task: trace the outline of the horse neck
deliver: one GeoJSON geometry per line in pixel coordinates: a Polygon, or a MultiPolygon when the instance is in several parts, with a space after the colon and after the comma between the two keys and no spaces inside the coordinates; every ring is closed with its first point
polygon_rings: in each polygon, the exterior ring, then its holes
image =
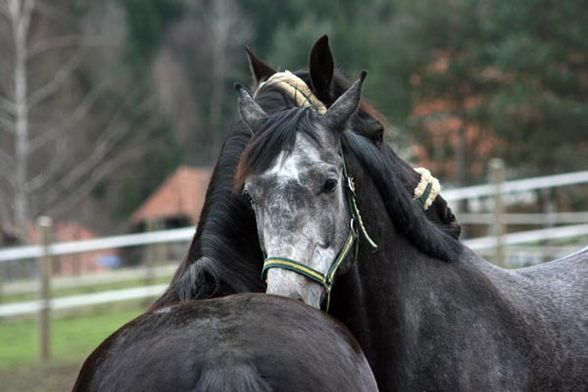
{"type": "Polygon", "coordinates": [[[359,200],[363,220],[369,233],[379,245],[375,253],[364,240],[360,240],[359,258],[349,271],[338,280],[332,294],[331,314],[347,325],[358,339],[380,382],[384,378],[389,385],[402,385],[410,376],[413,361],[417,361],[420,343],[430,335],[437,336],[452,333],[456,324],[465,320],[455,320],[457,314],[468,314],[470,325],[472,319],[484,317],[483,312],[496,311],[499,317],[505,312],[512,313],[508,303],[503,299],[493,282],[494,278],[503,278],[505,273],[493,267],[466,249],[459,259],[446,262],[427,256],[396,229],[392,221],[387,215],[378,191],[370,182],[356,178],[357,193],[370,195],[369,200],[359,200]],[[396,364],[402,368],[391,369],[396,364]]]}

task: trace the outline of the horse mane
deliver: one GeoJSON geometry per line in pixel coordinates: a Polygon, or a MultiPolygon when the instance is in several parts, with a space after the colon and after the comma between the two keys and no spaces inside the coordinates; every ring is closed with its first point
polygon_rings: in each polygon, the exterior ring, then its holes
{"type": "MultiPolygon", "coordinates": [[[[234,192],[236,168],[243,152],[252,139],[252,133],[241,121],[233,125],[233,130],[224,143],[212,175],[197,230],[186,255],[175,273],[169,286],[162,296],[156,300],[150,308],[151,310],[181,301],[216,297],[238,292],[260,292],[264,290],[264,285],[261,279],[261,261],[263,256],[259,243],[253,210],[241,192],[234,192]]],[[[257,97],[257,101],[268,114],[295,107],[294,102],[280,90],[268,87],[257,97]]],[[[354,127],[354,132],[367,143],[371,143],[375,149],[387,154],[393,154],[392,149],[382,142],[382,134],[378,127],[362,127],[361,123],[354,127]]],[[[334,93],[326,97],[322,96],[323,101],[328,108],[350,85],[343,75],[336,71],[333,88],[334,93]]],[[[402,177],[406,183],[407,189],[414,189],[418,180],[418,174],[404,162],[406,171],[402,177]]],[[[445,216],[453,218],[441,223],[451,224],[455,219],[441,197],[437,197],[432,205],[445,216]]],[[[384,117],[363,99],[359,109],[378,121],[384,117]]],[[[308,71],[298,71],[294,73],[310,86],[310,77],[308,71]]]]}
{"type": "MultiPolygon", "coordinates": [[[[399,232],[406,236],[413,245],[427,255],[446,261],[454,260],[462,246],[453,236],[452,230],[436,224],[428,219],[423,209],[412,198],[402,181],[402,169],[397,160],[391,159],[392,155],[379,148],[362,136],[347,129],[341,136],[343,151],[354,155],[362,164],[380,192],[390,218],[399,232]]],[[[312,109],[293,107],[268,117],[260,130],[253,138],[242,154],[238,165],[235,180],[235,189],[241,189],[246,176],[258,173],[269,168],[282,151],[286,156],[293,151],[297,134],[312,135],[315,128],[312,123],[318,121],[318,116],[312,109]]],[[[312,142],[316,145],[318,141],[317,136],[313,136],[312,142]]],[[[357,195],[361,195],[360,189],[357,195]]]]}
{"type": "Polygon", "coordinates": [[[238,292],[263,292],[264,286],[261,277],[261,266],[259,262],[263,257],[259,244],[254,214],[246,199],[240,194],[233,193],[233,177],[240,155],[252,136],[244,124],[239,123],[234,126],[234,131],[226,140],[221,150],[220,157],[214,169],[206,195],[205,201],[196,233],[185,256],[166,291],[150,308],[151,310],[181,301],[216,297],[238,292]]]}
{"type": "Polygon", "coordinates": [[[317,120],[318,116],[312,108],[302,108],[294,106],[271,115],[244,150],[241,156],[236,172],[234,182],[234,191],[239,192],[243,186],[246,175],[256,174],[268,168],[280,153],[284,152],[284,160],[293,152],[297,134],[304,134],[313,145],[319,148],[321,143],[311,124],[317,120]]]}
{"type": "MultiPolygon", "coordinates": [[[[425,254],[444,261],[451,261],[457,259],[462,249],[462,244],[456,239],[459,234],[453,224],[447,224],[442,220],[438,223],[430,219],[421,206],[416,203],[404,185],[403,176],[404,165],[408,166],[400,158],[386,150],[379,149],[365,139],[347,129],[341,136],[342,147],[344,155],[352,154],[361,164],[366,174],[370,176],[379,192],[389,217],[395,226],[396,230],[403,235],[418,249],[425,254]]],[[[454,223],[454,216],[442,198],[436,208],[449,210],[444,218],[449,219],[449,223],[454,223]]],[[[370,205],[369,201],[359,188],[357,195],[361,203],[370,205]]],[[[353,166],[350,170],[350,176],[354,176],[353,166]]]]}

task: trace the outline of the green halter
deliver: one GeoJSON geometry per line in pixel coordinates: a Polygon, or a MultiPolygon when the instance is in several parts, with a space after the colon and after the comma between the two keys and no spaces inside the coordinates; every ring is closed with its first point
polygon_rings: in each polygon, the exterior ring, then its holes
{"type": "Polygon", "coordinates": [[[350,229],[342,249],[330,266],[327,273],[323,273],[295,260],[289,258],[277,256],[272,256],[266,257],[262,271],[262,278],[265,282],[269,268],[279,268],[291,271],[299,274],[318,283],[325,289],[327,300],[326,310],[328,311],[330,300],[330,295],[338,269],[354,247],[354,254],[353,263],[356,261],[358,253],[358,239],[361,234],[371,246],[372,248],[376,249],[377,245],[368,234],[363,222],[356,200],[355,186],[352,178],[348,176],[345,163],[343,160],[343,173],[345,181],[345,188],[349,210],[351,215],[350,225],[350,229]]]}

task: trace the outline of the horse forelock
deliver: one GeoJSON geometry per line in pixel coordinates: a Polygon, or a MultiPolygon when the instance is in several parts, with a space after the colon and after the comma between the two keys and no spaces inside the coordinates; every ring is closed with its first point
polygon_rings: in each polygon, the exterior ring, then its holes
{"type": "Polygon", "coordinates": [[[320,148],[321,141],[315,130],[318,118],[314,110],[307,108],[292,107],[270,115],[262,127],[255,135],[242,153],[235,173],[234,190],[238,193],[243,187],[246,177],[252,174],[257,174],[269,168],[281,153],[284,160],[291,155],[294,150],[297,134],[303,134],[315,147],[320,148]]]}

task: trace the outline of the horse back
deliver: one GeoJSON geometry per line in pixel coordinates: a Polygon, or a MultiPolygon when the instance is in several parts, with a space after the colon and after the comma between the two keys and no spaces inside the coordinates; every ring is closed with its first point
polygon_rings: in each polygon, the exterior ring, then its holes
{"type": "Polygon", "coordinates": [[[371,370],[358,344],[344,327],[323,313],[295,301],[263,294],[243,294],[223,298],[190,302],[161,309],[141,316],[120,329],[95,350],[82,367],[74,391],[107,391],[114,390],[137,391],[299,391],[373,391],[377,389],[371,370]]]}

